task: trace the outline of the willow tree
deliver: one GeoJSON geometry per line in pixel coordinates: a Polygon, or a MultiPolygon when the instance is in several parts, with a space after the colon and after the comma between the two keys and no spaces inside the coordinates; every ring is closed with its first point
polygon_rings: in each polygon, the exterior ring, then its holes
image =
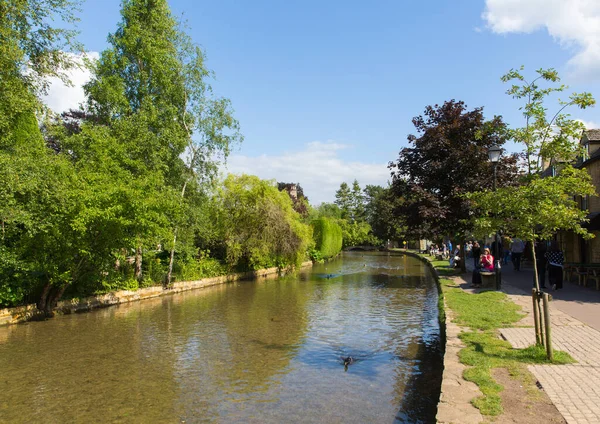
{"type": "MultiPolygon", "coordinates": [[[[595,189],[586,170],[574,168],[572,164],[580,152],[578,142],[584,128],[582,123],[571,118],[566,109],[570,107],[585,109],[594,105],[595,101],[590,93],[571,93],[567,100],[558,100],[557,112],[548,116],[547,97],[568,90],[567,86],[560,84],[559,74],[553,69],[535,71],[539,75],[531,81],[525,79],[522,66],[519,70],[512,70],[502,77],[503,82],[514,82],[506,93],[517,99],[526,101],[522,107],[525,126],[509,130],[510,139],[523,146],[524,172],[519,185],[499,189],[495,192],[489,190],[471,193],[468,197],[473,200],[478,212],[474,220],[476,231],[481,234],[491,234],[499,229],[530,242],[534,245],[536,239],[547,240],[559,230],[569,230],[588,238],[593,236],[582,226],[588,211],[580,209],[575,196],[595,195],[595,189]],[[552,175],[542,175],[546,169],[553,169],[552,175]]],[[[538,292],[540,287],[534,250],[535,287],[538,292]]]]}
{"type": "Polygon", "coordinates": [[[167,279],[169,285],[178,229],[184,218],[186,209],[185,194],[191,180],[200,183],[214,175],[218,158],[227,156],[231,143],[241,140],[238,123],[233,117],[229,100],[212,96],[209,80],[213,75],[205,66],[203,53],[182,30],[179,22],[172,16],[166,0],[125,0],[121,12],[122,19],[116,32],[109,36],[110,47],[102,53],[95,67],[92,80],[85,87],[88,98],[88,109],[96,121],[109,127],[112,133],[126,148],[122,162],[135,178],[156,183],[153,187],[147,187],[131,205],[131,244],[136,247],[136,277],[142,278],[142,248],[144,244],[154,245],[157,240],[165,239],[168,233],[172,235],[171,257],[167,279]],[[158,215],[169,216],[169,229],[162,225],[158,215]]]}

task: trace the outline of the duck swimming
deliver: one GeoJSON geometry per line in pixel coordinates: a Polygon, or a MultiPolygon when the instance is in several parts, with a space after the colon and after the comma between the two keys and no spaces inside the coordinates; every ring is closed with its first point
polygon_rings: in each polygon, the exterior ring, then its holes
{"type": "Polygon", "coordinates": [[[353,364],[354,360],[352,357],[348,356],[349,357],[344,358],[344,366],[347,367],[349,365],[353,364]]]}

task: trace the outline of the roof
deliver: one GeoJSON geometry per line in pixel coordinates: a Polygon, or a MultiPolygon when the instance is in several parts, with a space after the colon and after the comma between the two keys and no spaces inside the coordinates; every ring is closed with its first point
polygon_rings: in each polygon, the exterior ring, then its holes
{"type": "Polygon", "coordinates": [[[589,129],[584,132],[584,134],[589,141],[600,141],[600,129],[589,129]]]}

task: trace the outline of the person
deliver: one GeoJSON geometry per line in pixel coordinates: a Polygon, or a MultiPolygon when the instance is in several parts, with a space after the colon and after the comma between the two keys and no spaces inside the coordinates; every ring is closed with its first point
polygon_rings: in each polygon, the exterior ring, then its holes
{"type": "Polygon", "coordinates": [[[454,268],[457,268],[461,266],[460,247],[460,245],[456,245],[456,247],[450,258],[450,266],[454,268]]]}
{"type": "Polygon", "coordinates": [[[485,248],[481,257],[480,261],[482,270],[487,271],[494,271],[494,257],[492,256],[489,248],[485,248]]]}
{"type": "Polygon", "coordinates": [[[511,255],[514,268],[517,272],[521,270],[521,259],[525,246],[523,241],[520,238],[516,237],[512,241],[510,251],[511,249],[511,255]]]}
{"type": "Polygon", "coordinates": [[[472,253],[474,261],[474,268],[478,268],[480,263],[481,248],[480,247],[479,242],[475,241],[472,248],[472,253]]]}
{"type": "Polygon", "coordinates": [[[563,285],[563,273],[564,255],[556,241],[552,241],[550,246],[550,250],[546,252],[545,256],[548,262],[548,279],[551,286],[553,290],[562,289],[563,285]]]}
{"type": "Polygon", "coordinates": [[[503,259],[503,265],[507,265],[510,258],[510,248],[511,238],[505,235],[502,239],[503,259]]]}
{"type": "Polygon", "coordinates": [[[476,288],[481,287],[482,282],[481,275],[482,271],[490,272],[494,272],[494,259],[490,252],[490,248],[484,248],[484,252],[481,256],[480,261],[478,265],[473,271],[472,278],[472,287],[476,288]]]}
{"type": "MultiPolygon", "coordinates": [[[[545,241],[538,241],[535,246],[536,264],[538,279],[540,288],[546,288],[545,282],[546,278],[546,274],[547,260],[546,256],[547,250],[547,245],[545,241]]],[[[535,278],[532,285],[535,287],[535,278]]]]}

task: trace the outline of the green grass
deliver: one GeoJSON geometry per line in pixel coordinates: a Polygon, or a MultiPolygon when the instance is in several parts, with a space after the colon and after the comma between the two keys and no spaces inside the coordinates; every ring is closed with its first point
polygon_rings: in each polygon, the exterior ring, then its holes
{"type": "Polygon", "coordinates": [[[505,294],[501,292],[491,291],[483,291],[476,295],[470,294],[455,286],[451,280],[443,279],[442,285],[447,304],[456,314],[455,322],[460,325],[479,330],[486,330],[507,327],[520,320],[524,315],[519,313],[520,307],[509,300],[505,294]]]}
{"type": "MultiPolygon", "coordinates": [[[[439,278],[446,304],[454,313],[454,322],[464,327],[464,332],[459,336],[466,346],[459,353],[460,362],[470,366],[464,373],[463,378],[478,385],[483,395],[473,400],[473,405],[479,409],[483,415],[496,416],[503,412],[500,394],[504,388],[494,380],[491,370],[495,368],[507,368],[511,376],[521,380],[525,384],[533,384],[526,370],[526,364],[563,364],[576,362],[567,353],[555,350],[552,363],[547,359],[545,347],[533,345],[525,349],[515,349],[506,341],[499,338],[499,329],[512,326],[524,316],[520,311],[520,307],[512,302],[503,292],[485,291],[474,294],[467,293],[458,287],[454,281],[446,278],[439,278]]],[[[431,261],[441,275],[441,270],[455,271],[449,269],[447,261],[431,261]]]]}

